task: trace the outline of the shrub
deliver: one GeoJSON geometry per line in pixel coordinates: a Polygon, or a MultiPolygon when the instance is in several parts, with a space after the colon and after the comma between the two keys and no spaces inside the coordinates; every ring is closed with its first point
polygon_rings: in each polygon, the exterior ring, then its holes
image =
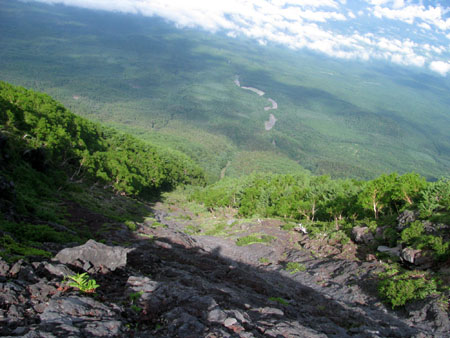
{"type": "Polygon", "coordinates": [[[380,275],[381,279],[378,285],[378,290],[381,297],[394,308],[399,306],[403,306],[409,301],[426,298],[427,296],[437,292],[437,284],[435,279],[426,279],[422,272],[412,271],[398,274],[396,271],[391,271],[380,275]]]}
{"type": "Polygon", "coordinates": [[[67,277],[72,280],[68,285],[72,287],[77,288],[82,292],[87,293],[94,293],[95,289],[99,287],[95,280],[89,278],[89,275],[86,273],[81,273],[83,274],[78,274],[70,276],[67,277]]]}
{"type": "Polygon", "coordinates": [[[288,262],[286,266],[286,270],[293,274],[297,272],[304,271],[306,271],[306,269],[305,265],[302,264],[297,262],[288,262]]]}

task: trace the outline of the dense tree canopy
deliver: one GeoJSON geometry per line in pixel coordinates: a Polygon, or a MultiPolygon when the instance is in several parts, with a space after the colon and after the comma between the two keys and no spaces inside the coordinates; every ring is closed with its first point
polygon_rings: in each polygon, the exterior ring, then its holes
{"type": "Polygon", "coordinates": [[[87,179],[112,185],[118,191],[131,195],[150,196],[156,192],[173,187],[180,183],[203,183],[203,173],[186,155],[165,149],[161,149],[127,135],[100,126],[73,114],[48,96],[0,82],[0,121],[1,131],[8,143],[18,147],[23,158],[32,157],[29,162],[33,167],[43,169],[45,167],[62,169],[71,179],[87,179]]]}

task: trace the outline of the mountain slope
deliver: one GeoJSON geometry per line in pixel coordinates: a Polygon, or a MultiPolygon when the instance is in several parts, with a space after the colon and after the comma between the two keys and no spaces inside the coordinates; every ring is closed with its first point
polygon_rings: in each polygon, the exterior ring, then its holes
{"type": "Polygon", "coordinates": [[[88,210],[100,212],[105,216],[123,222],[127,220],[132,228],[132,219],[140,219],[140,213],[146,208],[138,202],[125,197],[132,196],[149,200],[157,198],[162,191],[169,190],[179,184],[204,183],[203,172],[185,155],[153,146],[126,135],[93,123],[71,113],[59,103],[46,95],[0,82],[0,212],[0,230],[6,233],[2,237],[2,255],[24,254],[26,249],[14,241],[43,249],[42,242],[67,242],[93,237],[98,229],[78,228],[77,223],[82,219],[72,219],[68,210],[79,204],[86,205],[88,210]]]}

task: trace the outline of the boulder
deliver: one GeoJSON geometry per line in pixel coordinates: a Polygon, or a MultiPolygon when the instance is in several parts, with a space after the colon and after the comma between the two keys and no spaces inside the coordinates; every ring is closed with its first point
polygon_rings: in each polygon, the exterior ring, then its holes
{"type": "Polygon", "coordinates": [[[397,218],[397,230],[401,231],[402,230],[410,223],[415,221],[417,219],[418,213],[419,212],[415,211],[406,210],[399,214],[399,215],[397,218]]]}
{"type": "Polygon", "coordinates": [[[127,254],[133,250],[117,246],[112,247],[92,240],[90,240],[83,245],[77,247],[62,249],[55,257],[56,260],[64,264],[70,264],[79,267],[88,272],[104,272],[113,271],[118,268],[126,266],[127,262],[127,254]]]}
{"type": "Polygon", "coordinates": [[[115,337],[119,336],[122,325],[120,321],[120,315],[111,310],[111,307],[101,303],[91,298],[87,297],[70,296],[68,297],[56,297],[52,298],[44,312],[39,316],[41,321],[39,327],[40,331],[57,332],[60,334],[79,336],[102,337],[115,337]]]}
{"type": "Polygon", "coordinates": [[[373,235],[368,227],[357,227],[359,226],[352,228],[352,234],[353,240],[357,243],[364,244],[368,244],[372,243],[374,239],[373,235]]]}
{"type": "Polygon", "coordinates": [[[6,277],[8,273],[10,268],[9,264],[0,257],[0,276],[6,277]]]}
{"type": "Polygon", "coordinates": [[[414,249],[407,247],[408,248],[404,248],[401,253],[401,258],[405,261],[414,264],[417,257],[421,252],[421,250],[414,249]]]}
{"type": "Polygon", "coordinates": [[[378,246],[377,251],[380,252],[390,254],[390,255],[400,257],[401,253],[401,246],[396,246],[398,247],[391,248],[384,246],[378,246]]]}

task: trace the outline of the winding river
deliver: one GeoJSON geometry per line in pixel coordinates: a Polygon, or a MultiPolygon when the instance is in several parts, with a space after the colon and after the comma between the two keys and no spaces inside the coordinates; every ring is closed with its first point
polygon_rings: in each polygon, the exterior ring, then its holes
{"type": "MultiPolygon", "coordinates": [[[[252,87],[241,86],[239,79],[239,76],[236,75],[234,82],[237,86],[245,90],[248,90],[253,92],[260,96],[266,95],[265,94],[262,90],[252,87]]],[[[270,131],[274,126],[277,120],[275,116],[271,114],[270,113],[269,120],[264,123],[266,131],[270,131]]],[[[278,105],[276,101],[270,98],[268,98],[268,102],[272,105],[264,107],[264,111],[274,110],[278,109],[278,105]]]]}

